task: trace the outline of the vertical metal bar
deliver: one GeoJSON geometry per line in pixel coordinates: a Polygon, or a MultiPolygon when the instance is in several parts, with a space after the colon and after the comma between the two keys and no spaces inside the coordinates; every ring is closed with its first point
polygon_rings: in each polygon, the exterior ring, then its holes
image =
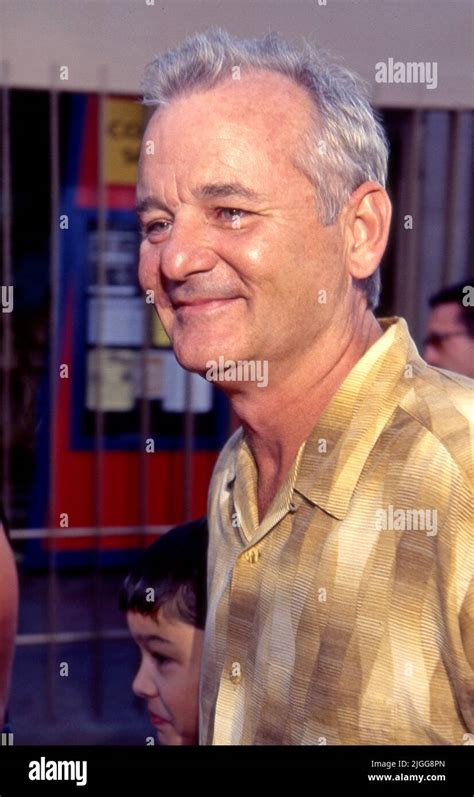
{"type": "Polygon", "coordinates": [[[462,142],[462,114],[458,111],[449,112],[450,122],[448,161],[449,167],[447,186],[447,210],[445,242],[442,273],[444,286],[451,283],[458,279],[460,266],[459,259],[459,234],[463,232],[460,223],[462,219],[462,193],[461,170],[466,167],[463,161],[462,142]]]}
{"type": "Polygon", "coordinates": [[[105,288],[106,284],[105,253],[107,242],[107,207],[105,161],[106,130],[105,132],[106,68],[102,66],[99,70],[99,82],[97,132],[98,171],[97,176],[97,273],[98,277],[97,306],[97,342],[96,349],[97,381],[96,405],[94,421],[94,512],[96,532],[94,539],[93,613],[93,624],[95,635],[92,659],[92,705],[95,716],[100,717],[102,713],[103,686],[102,681],[102,644],[99,636],[101,628],[101,616],[100,531],[102,523],[101,507],[103,491],[104,440],[105,429],[103,403],[104,395],[102,378],[104,363],[105,346],[103,345],[105,288]]]}
{"type": "Polygon", "coordinates": [[[453,260],[453,253],[455,242],[455,229],[457,213],[457,205],[456,201],[457,193],[456,167],[459,156],[460,141],[459,140],[460,129],[459,120],[459,114],[453,111],[449,111],[449,121],[448,166],[446,222],[446,226],[444,242],[444,249],[442,265],[442,282],[444,286],[451,281],[451,275],[455,267],[453,260]]]}
{"type": "Polygon", "coordinates": [[[140,382],[141,386],[140,411],[139,478],[140,482],[139,491],[139,520],[142,533],[141,547],[146,546],[146,533],[149,487],[148,455],[146,448],[146,441],[151,435],[151,412],[149,390],[149,373],[152,366],[147,364],[147,358],[151,348],[151,316],[150,311],[151,305],[145,304],[143,322],[144,326],[142,346],[140,352],[140,382]]]}
{"type": "Polygon", "coordinates": [[[419,253],[421,220],[420,215],[421,175],[421,163],[424,113],[418,109],[411,112],[408,135],[404,137],[402,161],[402,178],[398,218],[396,270],[396,312],[400,312],[400,308],[404,307],[404,314],[414,338],[421,334],[418,309],[419,303],[419,280],[418,257],[419,253]],[[404,218],[408,213],[413,217],[413,229],[404,229],[404,218]]]}
{"type": "Polygon", "coordinates": [[[184,480],[183,509],[184,521],[191,520],[192,514],[193,484],[192,480],[193,476],[193,449],[194,427],[194,414],[192,408],[192,375],[189,371],[185,371],[185,404],[184,427],[184,480]]]}
{"type": "Polygon", "coordinates": [[[468,117],[469,121],[469,127],[468,134],[469,146],[468,165],[470,176],[470,189],[467,196],[468,228],[467,254],[464,272],[462,277],[472,281],[473,277],[472,273],[474,260],[474,237],[471,233],[471,220],[474,216],[474,134],[474,113],[470,112],[468,117]]]}
{"type": "MultiPolygon", "coordinates": [[[[50,153],[50,179],[51,189],[50,218],[50,301],[49,396],[49,443],[50,447],[49,468],[49,505],[50,509],[49,524],[51,531],[48,560],[48,633],[54,634],[57,628],[58,588],[56,566],[56,536],[54,531],[59,525],[56,515],[56,454],[55,450],[56,442],[54,420],[56,413],[59,372],[59,341],[58,337],[59,319],[59,256],[60,172],[59,133],[59,95],[56,86],[58,74],[58,66],[53,66],[51,70],[51,87],[49,95],[50,153]]],[[[56,643],[53,637],[48,644],[48,712],[51,719],[56,719],[56,690],[58,675],[57,666],[56,643]]]]}
{"type": "MultiPolygon", "coordinates": [[[[151,437],[151,401],[149,393],[150,370],[152,365],[148,366],[147,357],[152,348],[152,332],[153,318],[152,313],[156,312],[154,305],[145,303],[145,307],[143,319],[144,330],[141,352],[141,384],[140,417],[140,443],[139,462],[140,496],[139,518],[142,535],[141,543],[142,547],[146,547],[146,530],[149,496],[149,462],[146,447],[146,440],[151,437]]],[[[145,108],[143,123],[143,131],[154,110],[153,108],[145,108]]]]}
{"type": "MultiPolygon", "coordinates": [[[[12,275],[12,249],[11,245],[12,223],[10,130],[10,107],[9,66],[7,61],[2,61],[2,127],[1,131],[2,153],[2,285],[7,292],[13,284],[12,275]]],[[[12,354],[12,331],[11,312],[4,312],[2,304],[2,359],[1,363],[2,373],[2,425],[2,500],[7,518],[11,518],[11,373],[13,359],[12,354]]]]}

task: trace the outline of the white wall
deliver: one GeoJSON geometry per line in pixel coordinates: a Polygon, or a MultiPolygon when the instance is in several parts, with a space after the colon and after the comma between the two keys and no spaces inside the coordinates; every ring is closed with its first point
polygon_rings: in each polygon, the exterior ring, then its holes
{"type": "Polygon", "coordinates": [[[278,30],[290,38],[304,35],[345,58],[346,63],[372,82],[374,103],[388,107],[467,108],[473,106],[472,3],[468,0],[325,0],[287,0],[153,0],[115,0],[0,0],[0,59],[9,61],[9,84],[16,87],[49,87],[53,80],[64,90],[98,90],[101,71],[105,67],[106,91],[137,94],[144,65],[156,54],[179,42],[185,35],[218,24],[239,35],[254,36],[269,30],[278,30]],[[431,90],[420,84],[375,84],[375,63],[391,58],[402,61],[436,61],[438,65],[438,87],[431,90]],[[69,67],[69,81],[59,81],[57,66],[69,67]]]}

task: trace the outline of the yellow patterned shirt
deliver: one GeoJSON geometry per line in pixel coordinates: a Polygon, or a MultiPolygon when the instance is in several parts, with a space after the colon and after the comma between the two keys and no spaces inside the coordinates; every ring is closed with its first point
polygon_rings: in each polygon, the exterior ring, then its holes
{"type": "Polygon", "coordinates": [[[241,428],[228,440],[216,464],[209,491],[208,609],[200,685],[200,744],[316,744],[470,744],[474,738],[474,541],[472,508],[472,462],[473,380],[428,366],[419,356],[403,318],[378,319],[384,333],[356,364],[323,411],[262,521],[258,522],[256,465],[241,428]]]}

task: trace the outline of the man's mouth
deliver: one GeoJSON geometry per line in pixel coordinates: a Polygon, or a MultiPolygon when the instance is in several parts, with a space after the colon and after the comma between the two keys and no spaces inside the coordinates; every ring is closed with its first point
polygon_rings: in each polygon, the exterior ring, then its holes
{"type": "Polygon", "coordinates": [[[160,727],[164,725],[169,724],[169,720],[166,719],[160,716],[156,715],[151,712],[149,712],[150,716],[150,720],[153,725],[157,727],[160,727]]]}
{"type": "Polygon", "coordinates": [[[240,297],[217,297],[213,298],[196,298],[188,300],[173,302],[173,306],[176,312],[179,312],[183,314],[192,314],[217,310],[225,306],[240,297]]]}

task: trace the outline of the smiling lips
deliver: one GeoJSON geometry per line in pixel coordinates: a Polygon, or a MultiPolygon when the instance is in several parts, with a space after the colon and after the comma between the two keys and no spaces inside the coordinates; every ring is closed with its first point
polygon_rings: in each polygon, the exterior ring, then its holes
{"type": "Polygon", "coordinates": [[[188,301],[176,302],[172,303],[176,311],[183,311],[187,313],[191,313],[217,309],[225,304],[238,298],[238,297],[218,297],[214,298],[209,298],[195,299],[188,301]]]}
{"type": "Polygon", "coordinates": [[[164,718],[154,714],[150,712],[150,719],[152,724],[157,727],[160,727],[166,724],[169,724],[169,720],[167,720],[164,718]]]}

